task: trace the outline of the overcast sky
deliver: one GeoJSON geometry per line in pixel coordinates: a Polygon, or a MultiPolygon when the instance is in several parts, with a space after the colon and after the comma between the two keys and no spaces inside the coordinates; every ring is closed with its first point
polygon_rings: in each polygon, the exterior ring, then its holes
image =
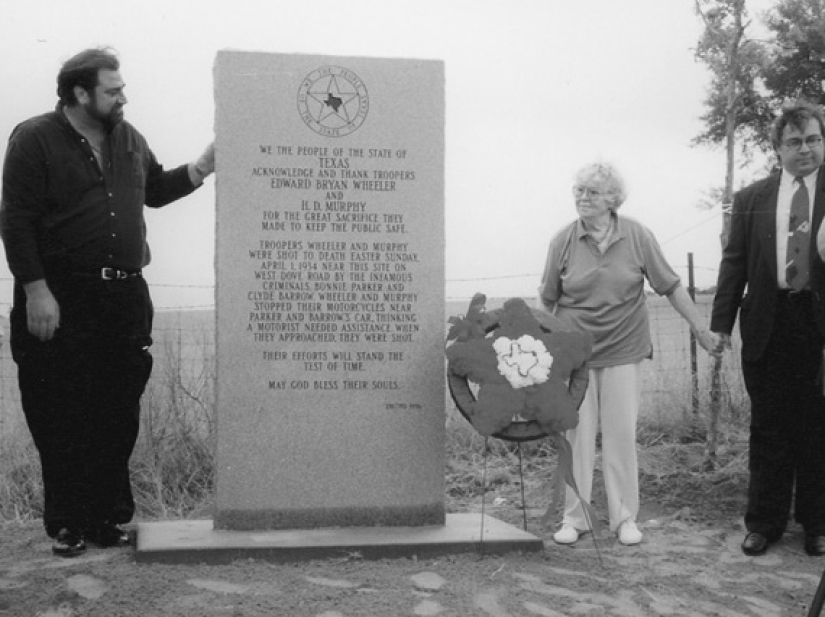
{"type": "MultiPolygon", "coordinates": [[[[575,170],[597,158],[609,159],[623,171],[631,191],[622,213],[639,219],[654,231],[672,264],[686,281],[687,252],[693,252],[698,287],[715,283],[722,215],[696,208],[705,191],[724,182],[724,153],[691,147],[690,140],[703,128],[699,118],[709,78],[706,68],[694,60],[693,50],[702,27],[690,0],[318,0],[236,0],[221,2],[182,0],[72,0],[19,0],[4,2],[0,11],[0,78],[4,94],[0,112],[0,156],[5,154],[7,136],[19,121],[55,107],[55,77],[62,62],[83,48],[108,44],[118,51],[129,100],[125,116],[145,135],[159,160],[168,168],[194,159],[212,138],[214,107],[212,71],[217,49],[355,56],[442,59],[446,70],[446,289],[448,298],[464,298],[479,290],[490,296],[533,296],[538,284],[549,237],[575,215],[570,189],[575,170]]],[[[158,308],[212,305],[214,242],[214,177],[195,195],[147,216],[154,262],[146,271],[158,308]]],[[[0,312],[5,313],[11,300],[10,276],[4,261],[0,271],[0,312]]],[[[771,2],[748,0],[752,11],[762,11],[771,2]]]]}

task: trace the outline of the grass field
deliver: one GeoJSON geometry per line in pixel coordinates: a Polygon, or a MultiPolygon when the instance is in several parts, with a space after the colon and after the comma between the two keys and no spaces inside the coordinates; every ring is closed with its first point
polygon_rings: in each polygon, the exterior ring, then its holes
{"type": "MultiPolygon", "coordinates": [[[[210,311],[158,312],[155,325],[155,368],[143,402],[141,437],[133,459],[132,472],[141,518],[167,518],[191,516],[209,506],[213,487],[214,403],[214,313],[210,311]]],[[[693,385],[688,327],[664,299],[649,298],[654,349],[653,361],[646,363],[640,426],[640,443],[695,444],[702,441],[707,420],[711,363],[701,348],[697,353],[696,391],[693,385]]],[[[42,508],[38,460],[23,421],[16,384],[15,367],[6,344],[0,350],[0,520],[36,518],[42,508]]],[[[483,441],[461,416],[445,392],[449,494],[460,500],[479,488],[478,455],[483,441]]],[[[746,421],[747,407],[739,369],[737,342],[726,356],[721,374],[722,425],[726,434],[737,433],[746,421]]],[[[510,446],[501,442],[494,448],[498,463],[492,466],[505,479],[512,477],[513,452],[510,446]]],[[[524,447],[539,460],[552,458],[543,442],[524,447]]],[[[465,313],[467,302],[448,302],[445,317],[465,313]]],[[[661,478],[659,471],[644,471],[650,456],[641,456],[641,472],[653,478],[661,478]]],[[[654,462],[657,469],[679,459],[670,455],[654,462]]],[[[710,296],[699,296],[698,305],[707,314],[710,296]]],[[[491,298],[487,308],[495,308],[502,303],[491,298]]],[[[736,434],[732,441],[741,442],[741,435],[736,434]]]]}

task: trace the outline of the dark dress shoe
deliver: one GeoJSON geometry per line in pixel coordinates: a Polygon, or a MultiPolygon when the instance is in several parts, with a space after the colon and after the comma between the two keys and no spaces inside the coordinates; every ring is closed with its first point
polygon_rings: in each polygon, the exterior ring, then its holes
{"type": "Polygon", "coordinates": [[[83,554],[86,550],[86,542],[83,534],[76,531],[63,528],[58,533],[54,540],[52,547],[52,552],[56,555],[63,557],[75,557],[83,554]]]}
{"type": "Polygon", "coordinates": [[[821,556],[825,555],[825,536],[821,535],[806,535],[804,546],[805,552],[810,556],[821,556]]]}
{"type": "Polygon", "coordinates": [[[766,553],[769,545],[768,539],[764,536],[755,532],[749,532],[746,536],[742,544],[742,549],[745,554],[749,556],[758,556],[766,553]]]}
{"type": "Polygon", "coordinates": [[[101,548],[118,547],[126,546],[130,544],[130,537],[128,532],[111,523],[100,523],[93,526],[90,530],[88,534],[89,541],[101,548]]]}

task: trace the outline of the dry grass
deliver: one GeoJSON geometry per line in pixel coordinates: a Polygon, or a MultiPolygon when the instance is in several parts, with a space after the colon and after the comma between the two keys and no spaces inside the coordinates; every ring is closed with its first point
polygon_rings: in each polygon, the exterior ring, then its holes
{"type": "MultiPolygon", "coordinates": [[[[174,400],[162,386],[148,393],[144,402],[142,435],[132,460],[132,479],[140,518],[187,518],[208,512],[212,499],[214,475],[213,418],[204,414],[199,401],[185,406],[185,398],[170,406],[174,400]]],[[[640,426],[639,462],[642,499],[655,501],[668,509],[690,508],[704,518],[741,511],[747,479],[747,429],[727,426],[723,432],[714,467],[707,466],[705,443],[684,432],[665,430],[643,420],[640,426]]],[[[548,439],[518,444],[495,439],[485,440],[453,409],[447,413],[446,504],[448,511],[458,511],[478,506],[482,494],[504,496],[511,503],[520,503],[521,476],[524,480],[527,507],[548,507],[557,454],[548,439]]],[[[0,521],[24,521],[39,518],[42,512],[42,490],[38,457],[27,433],[20,433],[13,439],[6,437],[0,445],[0,521]]],[[[601,498],[598,477],[595,485],[594,502],[601,498]]]]}
{"type": "MultiPolygon", "coordinates": [[[[654,322],[654,342],[658,351],[650,368],[639,429],[640,477],[643,500],[655,500],[672,509],[698,503],[709,512],[736,508],[743,497],[747,473],[747,408],[738,373],[737,348],[728,357],[723,374],[722,427],[715,467],[708,468],[705,453],[708,399],[709,365],[704,359],[700,365],[701,383],[698,410],[693,411],[689,376],[677,368],[675,378],[667,365],[684,367],[685,344],[658,338],[654,322]]],[[[143,401],[141,436],[132,461],[132,478],[140,518],[183,518],[208,514],[214,487],[214,360],[213,333],[202,319],[199,328],[182,328],[180,323],[166,324],[153,349],[157,364],[143,401]]],[[[496,439],[486,440],[477,434],[447,398],[447,431],[446,506],[451,512],[477,506],[483,492],[505,495],[510,502],[520,502],[522,472],[528,506],[547,507],[556,461],[555,452],[548,439],[518,445],[496,439]]],[[[0,522],[34,520],[42,514],[42,490],[38,457],[24,424],[11,431],[0,431],[0,522]]],[[[597,480],[594,500],[599,498],[597,480]]]]}
{"type": "MultiPolygon", "coordinates": [[[[725,423],[720,433],[716,456],[709,459],[703,417],[694,424],[684,424],[668,420],[664,427],[655,423],[650,413],[640,420],[638,443],[640,493],[642,502],[652,504],[654,509],[678,513],[682,517],[706,521],[735,518],[743,512],[747,485],[748,424],[725,423]]],[[[485,462],[485,441],[454,408],[448,413],[447,464],[447,508],[452,511],[480,508],[482,495],[488,508],[498,497],[508,505],[496,514],[517,524],[520,520],[522,478],[524,485],[524,507],[545,510],[551,503],[557,460],[555,449],[548,439],[518,444],[491,438],[487,441],[485,462]]],[[[606,512],[606,501],[601,475],[601,460],[597,457],[592,500],[598,511],[606,512]]]]}
{"type": "Polygon", "coordinates": [[[0,444],[0,521],[22,521],[38,518],[42,512],[42,483],[39,461],[36,450],[29,435],[20,431],[19,435],[5,437],[0,444]]]}
{"type": "MultiPolygon", "coordinates": [[[[214,401],[213,397],[214,363],[211,357],[202,357],[190,362],[185,361],[180,334],[162,341],[154,350],[155,364],[152,378],[142,400],[140,437],[131,461],[132,482],[139,518],[185,518],[200,509],[211,500],[214,474],[214,401]]],[[[0,434],[0,521],[27,521],[42,517],[42,483],[39,460],[29,433],[22,424],[12,432],[0,434]]]]}

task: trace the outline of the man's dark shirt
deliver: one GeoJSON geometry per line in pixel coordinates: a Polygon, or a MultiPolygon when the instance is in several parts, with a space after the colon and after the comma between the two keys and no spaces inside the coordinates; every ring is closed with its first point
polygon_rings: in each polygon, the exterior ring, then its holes
{"type": "Polygon", "coordinates": [[[0,227],[10,268],[17,281],[25,283],[44,278],[52,266],[90,271],[104,267],[138,270],[150,262],[143,211],[144,206],[161,207],[194,191],[186,165],[167,171],[158,163],[142,135],[129,123],[122,121],[115,126],[104,144],[105,164],[101,169],[87,140],[74,129],[59,107],[56,111],[32,118],[16,127],[10,138],[3,169],[2,200],[0,204],[0,227]]]}

